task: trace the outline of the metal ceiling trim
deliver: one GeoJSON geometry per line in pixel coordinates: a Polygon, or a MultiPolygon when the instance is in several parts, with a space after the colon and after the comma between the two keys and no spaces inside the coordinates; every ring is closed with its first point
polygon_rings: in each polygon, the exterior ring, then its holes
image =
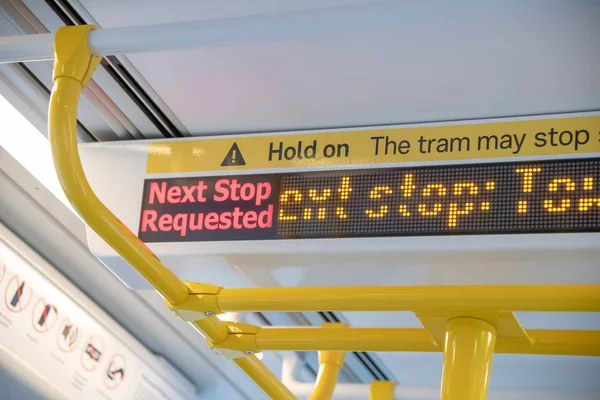
{"type": "MultiPolygon", "coordinates": [[[[151,122],[158,131],[165,137],[182,137],[187,135],[187,131],[181,122],[127,59],[126,57],[107,56],[103,58],[101,65],[112,79],[116,83],[151,122]]],[[[46,3],[62,21],[66,25],[77,25],[92,24],[100,26],[81,4],[77,1],[61,0],[45,0],[46,3]]],[[[154,138],[146,132],[152,132],[143,130],[144,138],[154,138]]]]}
{"type": "MultiPolygon", "coordinates": [[[[107,107],[104,99],[108,98],[96,84],[92,83],[90,87],[84,91],[82,98],[78,120],[79,132],[78,138],[84,142],[100,140],[115,140],[123,138],[132,138],[131,131],[135,132],[135,127],[127,118],[114,112],[116,108],[107,107]]],[[[39,99],[31,99],[30,103],[38,105],[38,112],[46,115],[50,92],[52,85],[52,65],[49,61],[40,63],[21,63],[8,66],[13,71],[20,69],[23,73],[16,72],[17,76],[13,74],[11,84],[18,87],[24,94],[36,92],[39,99]],[[43,102],[38,101],[43,98],[43,102]]],[[[49,32],[45,25],[19,0],[1,0],[0,5],[0,12],[10,23],[3,25],[0,33],[4,35],[17,35],[41,33],[49,32]]],[[[46,134],[45,127],[40,131],[46,134]]]]}
{"type": "MultiPolygon", "coordinates": [[[[79,116],[80,126],[93,133],[91,140],[104,141],[164,138],[156,126],[143,111],[105,69],[99,68],[82,94],[79,116]]],[[[0,10],[6,15],[15,29],[5,35],[13,35],[39,33],[47,33],[65,25],[55,12],[43,1],[15,0],[0,0],[0,10]]],[[[49,93],[51,87],[52,65],[48,62],[40,63],[27,63],[27,67],[38,81],[42,82],[44,90],[49,93]]],[[[47,112],[47,100],[42,112],[47,112]]],[[[91,141],[82,135],[80,140],[91,141]]]]}

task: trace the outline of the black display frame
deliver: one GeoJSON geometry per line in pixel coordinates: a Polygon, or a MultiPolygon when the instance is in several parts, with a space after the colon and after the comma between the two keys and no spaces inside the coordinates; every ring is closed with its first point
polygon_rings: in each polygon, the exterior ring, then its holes
{"type": "MultiPolygon", "coordinates": [[[[445,177],[448,171],[468,170],[479,171],[513,168],[518,166],[531,167],[537,165],[547,166],[568,165],[579,166],[591,163],[591,168],[595,181],[591,196],[599,197],[598,188],[600,184],[600,157],[588,157],[586,158],[573,158],[503,161],[484,163],[458,163],[435,165],[396,166],[384,168],[331,169],[324,171],[289,172],[256,174],[247,174],[220,176],[206,176],[179,178],[149,178],[144,181],[144,186],[153,181],[194,179],[215,180],[226,178],[257,181],[263,178],[269,180],[279,191],[276,198],[270,199],[274,206],[273,224],[268,233],[255,231],[228,235],[221,232],[212,239],[209,234],[204,237],[172,239],[172,234],[166,241],[159,237],[150,237],[141,232],[141,220],[139,233],[142,240],[149,243],[156,242],[216,242],[246,240],[250,241],[273,240],[349,239],[385,237],[432,237],[457,236],[574,233],[600,232],[600,207],[596,206],[588,216],[592,222],[585,226],[569,226],[541,228],[534,226],[512,230],[484,229],[469,229],[461,228],[441,230],[436,232],[412,230],[403,232],[395,231],[373,230],[350,234],[320,231],[310,233],[300,230],[299,234],[290,233],[290,229],[282,236],[281,231],[290,223],[281,221],[278,217],[282,207],[281,196],[288,186],[287,180],[314,182],[324,178],[338,178],[343,175],[356,176],[381,176],[395,173],[399,175],[408,171],[433,172],[445,177]]],[[[142,212],[147,202],[142,198],[142,212]]],[[[513,182],[516,176],[511,176],[513,182]]]]}

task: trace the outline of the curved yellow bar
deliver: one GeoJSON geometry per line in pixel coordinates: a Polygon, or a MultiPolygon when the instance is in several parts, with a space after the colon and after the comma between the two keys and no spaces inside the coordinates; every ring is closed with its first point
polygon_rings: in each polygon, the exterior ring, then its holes
{"type": "Polygon", "coordinates": [[[496,340],[496,328],[488,322],[473,318],[462,317],[449,320],[446,325],[446,339],[445,343],[441,395],[441,400],[486,400],[488,387],[492,361],[496,340]]]}
{"type": "MultiPolygon", "coordinates": [[[[170,303],[177,304],[185,300],[189,293],[187,285],[162,263],[159,258],[106,207],[96,196],[85,177],[78,151],[76,131],[78,102],[81,90],[99,62],[98,58],[92,56],[87,43],[87,35],[93,26],[60,27],[55,36],[55,52],[54,85],[50,100],[48,123],[49,137],[54,163],[59,180],[67,198],[91,228],[96,232],[157,290],[170,303]]],[[[296,398],[265,365],[255,356],[236,359],[236,363],[270,398],[278,400],[291,400],[296,398]]],[[[208,338],[216,342],[223,339],[227,331],[226,327],[216,316],[193,322],[208,338]]]]}
{"type": "Polygon", "coordinates": [[[371,384],[370,391],[369,400],[394,400],[394,396],[393,391],[394,391],[395,383],[390,381],[376,381],[371,384]]]}
{"type": "Polygon", "coordinates": [[[54,163],[59,180],[67,198],[90,227],[96,232],[132,266],[166,299],[173,303],[182,302],[187,297],[188,291],[187,286],[150,251],[97,197],[91,188],[84,174],[78,152],[76,130],[78,101],[83,84],[71,77],[57,77],[55,81],[50,101],[49,114],[49,137],[54,163]]]}
{"type": "MultiPolygon", "coordinates": [[[[319,367],[314,390],[308,400],[330,400],[334,393],[340,371],[345,361],[346,353],[342,351],[320,351],[318,355],[319,367]]],[[[325,323],[321,329],[323,331],[340,332],[344,332],[348,325],[344,323],[325,323]]]]}

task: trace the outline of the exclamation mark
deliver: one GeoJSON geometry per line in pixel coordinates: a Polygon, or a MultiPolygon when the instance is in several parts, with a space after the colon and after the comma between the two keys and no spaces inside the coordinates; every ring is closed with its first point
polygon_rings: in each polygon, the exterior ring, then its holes
{"type": "Polygon", "coordinates": [[[236,165],[235,164],[236,160],[237,150],[233,149],[232,152],[232,164],[236,165]]]}

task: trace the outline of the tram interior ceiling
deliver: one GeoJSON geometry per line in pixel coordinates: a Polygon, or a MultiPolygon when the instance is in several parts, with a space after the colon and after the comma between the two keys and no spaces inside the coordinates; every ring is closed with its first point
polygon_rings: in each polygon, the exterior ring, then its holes
{"type": "MultiPolygon", "coordinates": [[[[215,4],[174,0],[171,4],[84,0],[12,0],[0,2],[0,94],[37,128],[43,127],[60,187],[76,217],[69,238],[80,242],[98,270],[61,272],[85,293],[95,285],[83,277],[111,275],[116,300],[103,308],[139,341],[176,369],[180,390],[166,384],[164,391],[179,398],[428,400],[600,399],[600,81],[599,2],[574,1],[480,2],[316,1],[247,4],[236,0],[215,4]],[[165,347],[139,324],[151,318],[134,313],[139,305],[173,333],[165,347]]],[[[9,247],[30,246],[52,265],[52,260],[18,224],[31,217],[14,205],[16,196],[32,196],[5,159],[0,182],[6,182],[0,237],[9,247]]],[[[108,375],[78,383],[94,397],[134,398],[134,391],[122,385],[129,356],[114,356],[104,366],[98,345],[88,352],[108,375]]],[[[55,206],[37,196],[35,204],[51,217],[55,206]]],[[[85,374],[94,370],[89,361],[81,361],[85,374]]],[[[47,244],[61,239],[48,232],[47,244]]],[[[53,224],[67,226],[56,213],[53,224]]],[[[94,284],[109,287],[109,277],[94,284]]],[[[21,257],[34,266],[36,257],[21,257]]]]}

